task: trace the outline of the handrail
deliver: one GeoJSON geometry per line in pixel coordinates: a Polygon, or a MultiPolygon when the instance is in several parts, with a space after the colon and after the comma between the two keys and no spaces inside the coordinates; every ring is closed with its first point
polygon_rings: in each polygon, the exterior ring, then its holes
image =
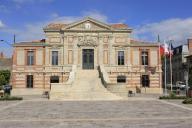
{"type": "Polygon", "coordinates": [[[105,87],[112,82],[110,80],[108,74],[105,69],[103,65],[100,65],[98,69],[99,71],[99,75],[101,79],[103,84],[105,87]]]}

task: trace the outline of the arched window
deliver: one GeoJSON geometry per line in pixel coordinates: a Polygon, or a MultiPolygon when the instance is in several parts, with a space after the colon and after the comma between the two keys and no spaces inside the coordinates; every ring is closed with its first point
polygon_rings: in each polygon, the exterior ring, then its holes
{"type": "Polygon", "coordinates": [[[59,83],[59,76],[51,76],[50,79],[50,83],[59,83]]]}
{"type": "Polygon", "coordinates": [[[121,76],[117,76],[117,83],[126,83],[126,76],[120,75],[121,76]]]}

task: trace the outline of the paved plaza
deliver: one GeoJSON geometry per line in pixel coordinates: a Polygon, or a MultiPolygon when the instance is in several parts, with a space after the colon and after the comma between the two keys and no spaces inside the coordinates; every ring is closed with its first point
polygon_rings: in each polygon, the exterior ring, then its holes
{"type": "Polygon", "coordinates": [[[189,106],[185,106],[180,103],[182,101],[161,101],[157,99],[147,98],[149,99],[138,99],[130,98],[130,100],[118,101],[58,101],[32,100],[28,100],[13,102],[0,102],[0,128],[103,128],[101,127],[110,128],[182,128],[192,128],[192,108],[189,106]]]}

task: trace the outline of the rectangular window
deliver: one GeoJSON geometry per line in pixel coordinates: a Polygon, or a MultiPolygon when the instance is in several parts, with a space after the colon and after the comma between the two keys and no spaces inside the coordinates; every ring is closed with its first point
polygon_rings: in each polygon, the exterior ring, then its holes
{"type": "Polygon", "coordinates": [[[58,51],[52,51],[52,65],[58,65],[58,51]]]}
{"type": "Polygon", "coordinates": [[[27,65],[34,65],[34,51],[27,51],[27,65]]]}
{"type": "Polygon", "coordinates": [[[118,51],[118,65],[124,65],[124,51],[118,51]]]}
{"type": "Polygon", "coordinates": [[[142,65],[148,65],[148,51],[145,51],[145,50],[141,52],[141,57],[142,65]]]}
{"type": "Polygon", "coordinates": [[[33,88],[33,75],[27,75],[27,88],[33,88]]]}

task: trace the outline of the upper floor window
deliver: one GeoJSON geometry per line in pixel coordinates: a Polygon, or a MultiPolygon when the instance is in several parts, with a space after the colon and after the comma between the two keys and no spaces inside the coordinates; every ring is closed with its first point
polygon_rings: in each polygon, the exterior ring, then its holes
{"type": "Polygon", "coordinates": [[[118,51],[118,65],[124,65],[124,51],[118,51]]]}
{"type": "Polygon", "coordinates": [[[58,65],[58,51],[52,51],[52,65],[58,65]]]}
{"type": "Polygon", "coordinates": [[[148,65],[148,51],[144,50],[141,52],[141,57],[142,65],[148,65]]]}
{"type": "Polygon", "coordinates": [[[34,65],[34,51],[27,51],[27,65],[34,65]]]}

